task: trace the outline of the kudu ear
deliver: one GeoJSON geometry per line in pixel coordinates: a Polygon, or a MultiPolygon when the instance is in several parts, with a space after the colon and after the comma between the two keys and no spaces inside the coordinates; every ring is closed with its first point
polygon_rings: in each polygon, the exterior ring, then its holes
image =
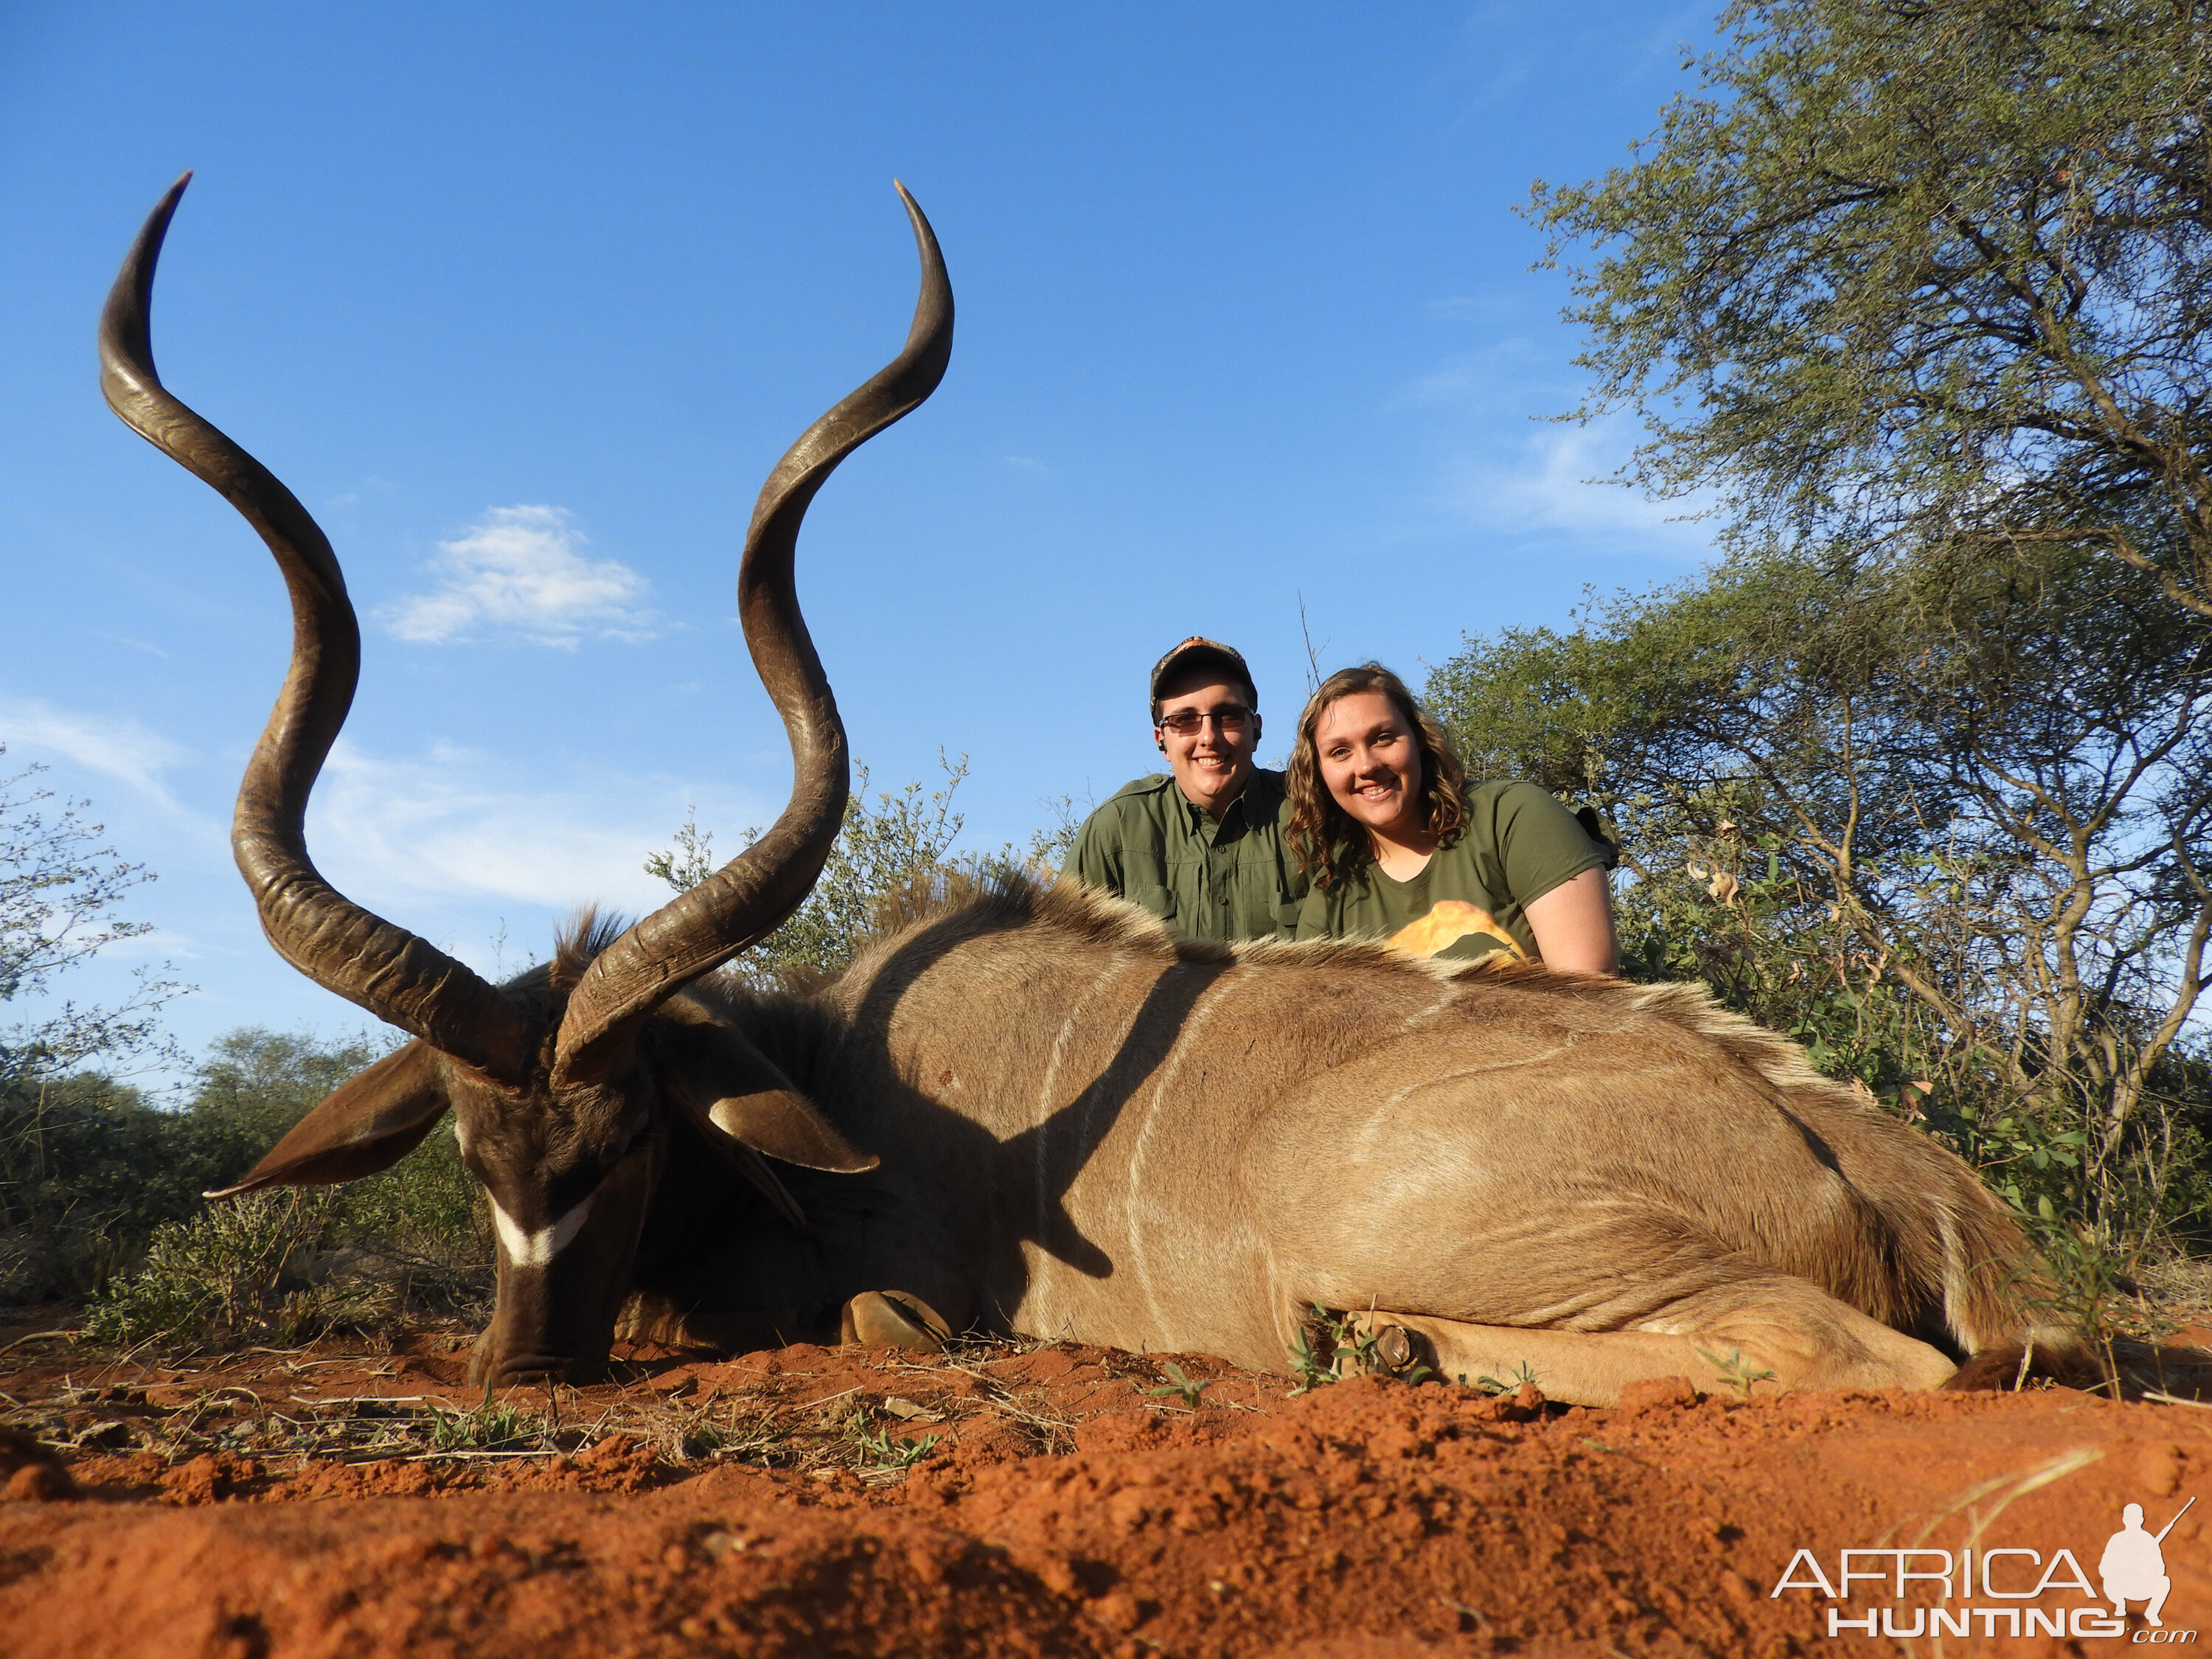
{"type": "Polygon", "coordinates": [[[274,1186],[339,1183],[380,1172],[421,1144],[449,1105],[440,1052],[423,1042],[414,1041],[357,1074],[312,1109],[237,1184],[203,1194],[210,1200],[235,1196],[274,1186]]]}
{"type": "Polygon", "coordinates": [[[856,1173],[877,1168],[879,1159],[854,1150],[781,1071],[740,1034],[715,1020],[663,1019],[653,1067],[663,1087],[702,1115],[723,1134],[758,1152],[802,1167],[841,1173],[856,1173]]]}

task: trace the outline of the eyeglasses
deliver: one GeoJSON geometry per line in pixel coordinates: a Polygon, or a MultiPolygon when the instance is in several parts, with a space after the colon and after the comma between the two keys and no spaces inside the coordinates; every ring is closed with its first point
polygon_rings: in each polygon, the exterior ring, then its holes
{"type": "Polygon", "coordinates": [[[1252,718],[1252,711],[1239,706],[1231,706],[1203,713],[1187,709],[1176,711],[1162,718],[1159,723],[1163,728],[1181,737],[1188,737],[1198,733],[1206,721],[1212,720],[1219,732],[1226,736],[1243,732],[1252,718]]]}

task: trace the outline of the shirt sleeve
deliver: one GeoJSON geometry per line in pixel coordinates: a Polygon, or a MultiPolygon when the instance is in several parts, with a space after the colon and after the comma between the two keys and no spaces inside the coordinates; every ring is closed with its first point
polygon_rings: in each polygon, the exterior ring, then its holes
{"type": "Polygon", "coordinates": [[[1309,885],[1299,902],[1288,935],[1296,940],[1334,937],[1339,927],[1340,904],[1331,902],[1340,899],[1341,894],[1309,885]]]}
{"type": "Polygon", "coordinates": [[[1125,891],[1121,854],[1122,839],[1115,805],[1110,801],[1092,812],[1080,826],[1071,857],[1060,876],[1120,897],[1125,891]]]}
{"type": "Polygon", "coordinates": [[[1512,784],[1502,793],[1497,803],[1496,821],[1499,854],[1512,900],[1522,908],[1587,870],[1609,866],[1608,850],[1588,835],[1575,816],[1551,793],[1531,782],[1512,784]]]}

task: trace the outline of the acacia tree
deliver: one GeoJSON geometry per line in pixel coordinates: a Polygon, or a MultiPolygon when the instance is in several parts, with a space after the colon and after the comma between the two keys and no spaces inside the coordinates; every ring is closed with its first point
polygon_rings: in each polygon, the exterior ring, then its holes
{"type": "Polygon", "coordinates": [[[132,1239],[124,1218],[142,1212],[133,1197],[173,1174],[156,1153],[161,1115],[145,1109],[136,1091],[106,1076],[134,1062],[179,1060],[159,1027],[159,1008],[183,988],[149,967],[137,971],[130,994],[113,1005],[42,1000],[34,1018],[12,1018],[24,1000],[46,998],[55,981],[100,950],[149,932],[149,925],[117,915],[125,896],[153,876],[101,843],[102,826],[85,820],[86,803],[60,799],[36,784],[40,767],[0,775],[0,1304],[99,1282],[132,1239]]]}
{"type": "Polygon", "coordinates": [[[1596,256],[1571,272],[1593,387],[1578,416],[1635,406],[1650,434],[1621,477],[1663,498],[1717,490],[1738,537],[1813,537],[1813,544],[1957,555],[2033,540],[2087,548],[2150,574],[2167,603],[2212,620],[2212,433],[2205,366],[2212,343],[2212,22],[2200,0],[1736,0],[1720,16],[1723,47],[1700,62],[1698,89],[1672,101],[1631,164],[1579,186],[1536,186],[1527,214],[1553,235],[1553,260],[1576,248],[1596,256]]]}

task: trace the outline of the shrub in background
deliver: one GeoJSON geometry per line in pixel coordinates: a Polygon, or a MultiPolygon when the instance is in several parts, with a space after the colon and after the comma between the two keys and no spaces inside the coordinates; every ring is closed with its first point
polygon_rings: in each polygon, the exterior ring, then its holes
{"type": "Polygon", "coordinates": [[[87,1325],[106,1340],[217,1343],[235,1340],[290,1340],[331,1328],[368,1328],[411,1314],[473,1313],[489,1298],[493,1258],[487,1215],[450,1132],[438,1133],[389,1172],[343,1187],[259,1194],[210,1203],[200,1193],[233,1183],[314,1103],[389,1048],[373,1040],[328,1042],[250,1028],[219,1038],[201,1066],[189,1103],[176,1110],[153,1108],[137,1091],[93,1073],[48,1079],[37,1087],[0,1090],[0,1300],[19,1303],[60,1296],[91,1297],[87,1325]]]}
{"type": "MultiPolygon", "coordinates": [[[[1040,802],[1054,823],[1035,832],[1025,849],[1008,842],[995,852],[952,856],[951,850],[965,822],[951,803],[969,769],[966,756],[951,761],[940,755],[944,787],[927,794],[920,781],[868,799],[869,769],[856,762],[844,821],[819,878],[804,902],[786,922],[748,950],[726,970],[757,989],[805,991],[832,979],[847,966],[863,941],[915,915],[929,904],[959,897],[997,873],[1022,870],[1048,879],[1072,848],[1080,820],[1072,796],[1040,802]]],[[[642,867],[680,893],[697,884],[717,869],[711,830],[701,830],[692,812],[675,833],[672,848],[648,854],[642,867]]],[[[756,842],[762,831],[752,826],[740,835],[740,851],[756,842]]]]}

